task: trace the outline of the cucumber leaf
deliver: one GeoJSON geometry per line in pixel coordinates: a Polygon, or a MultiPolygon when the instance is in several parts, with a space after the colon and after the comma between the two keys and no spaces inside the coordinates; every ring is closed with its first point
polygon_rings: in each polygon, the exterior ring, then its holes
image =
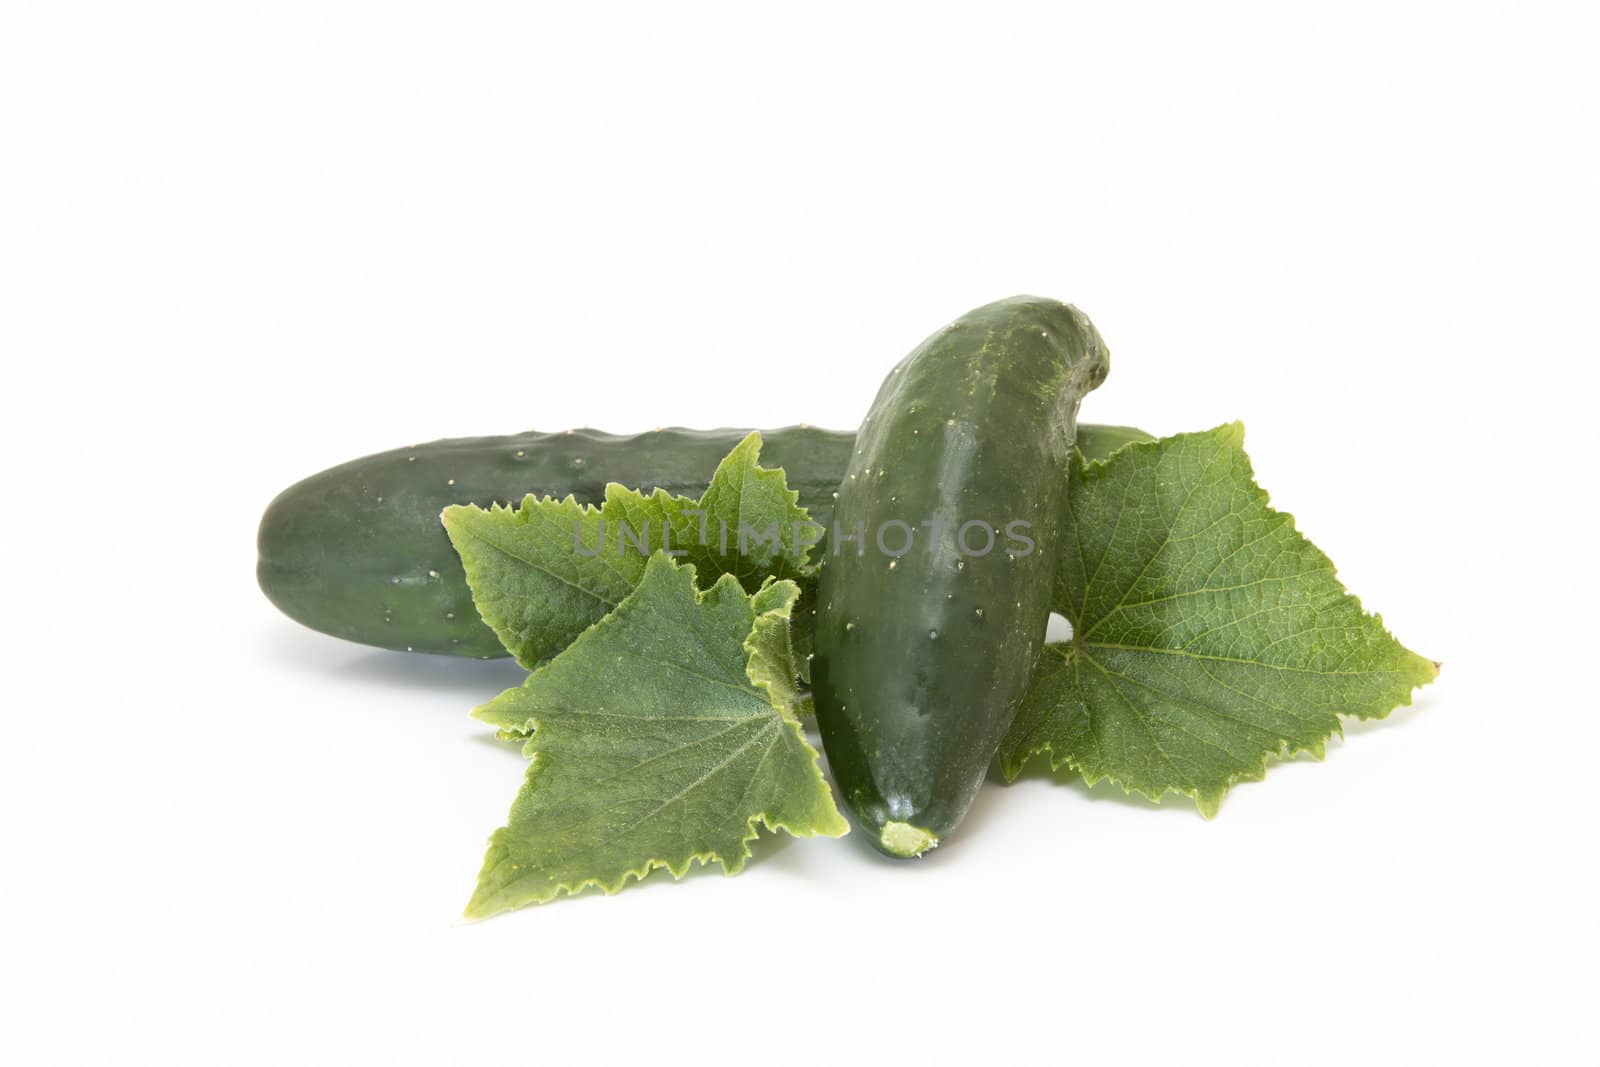
{"type": "Polygon", "coordinates": [[[523,666],[531,669],[554,655],[615,608],[639,584],[652,551],[664,551],[695,567],[702,589],[731,573],[747,592],[755,592],[768,579],[806,579],[817,571],[810,518],[780,470],[759,467],[761,435],[752,432],[720,464],[699,501],[657,490],[648,496],[612,482],[600,507],[580,505],[570,496],[562,500],[528,495],[519,507],[448,506],[441,521],[461,558],[478,613],[523,666]]]}
{"type": "Polygon", "coordinates": [[[1048,753],[1052,767],[1071,766],[1090,784],[1104,777],[1158,801],[1168,790],[1191,796],[1205,816],[1212,817],[1231,783],[1262,778],[1268,760],[1307,751],[1321,758],[1327,738],[1340,730],[1340,716],[1382,717],[1436,677],[1438,665],[1404,648],[1342,586],[1329,559],[1295,530],[1291,516],[1272,510],[1243,450],[1243,426],[1237,423],[1122,448],[1101,464],[1073,464],[1054,608],[1073,625],[1071,642],[1046,646],[1012,728],[1000,747],[1001,769],[1009,780],[1035,754],[1048,753]]]}
{"type": "Polygon", "coordinates": [[[770,581],[750,596],[733,573],[725,573],[702,593],[695,588],[693,567],[678,564],[658,551],[649,558],[639,583],[610,614],[523,682],[473,712],[508,733],[528,736],[524,754],[533,759],[506,826],[494,834],[466,914],[477,919],[593,886],[610,893],[662,866],[680,878],[693,862],[719,861],[729,875],[741,870],[760,826],[800,836],[840,836],[847,830],[796,716],[800,704],[787,628],[799,588],[791,581],[770,581]]]}

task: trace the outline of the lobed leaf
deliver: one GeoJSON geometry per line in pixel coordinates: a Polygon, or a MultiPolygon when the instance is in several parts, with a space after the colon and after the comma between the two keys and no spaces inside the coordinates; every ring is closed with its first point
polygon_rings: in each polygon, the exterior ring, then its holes
{"type": "Polygon", "coordinates": [[[800,727],[788,622],[799,590],[792,581],[768,581],[752,597],[729,572],[701,593],[694,585],[695,570],[657,552],[649,558],[639,583],[612,612],[524,682],[473,712],[512,735],[524,736],[531,763],[506,825],[494,834],[466,914],[476,919],[595,886],[610,894],[659,866],[680,877],[693,862],[718,861],[730,875],[741,870],[760,826],[801,836],[839,836],[848,830],[800,727]]]}
{"type": "Polygon", "coordinates": [[[1047,646],[1000,752],[1002,771],[1012,779],[1031,756],[1048,752],[1052,767],[1072,766],[1091,784],[1104,777],[1157,800],[1169,790],[1191,796],[1206,817],[1214,815],[1229,785],[1263,776],[1268,759],[1306,751],[1319,755],[1344,716],[1382,717],[1436,677],[1438,665],[1402,647],[1342,586],[1329,559],[1295,530],[1291,516],[1271,509],[1243,450],[1243,428],[1239,423],[1122,448],[1102,463],[1073,465],[1055,607],[1074,627],[1071,643],[1047,646]]]}
{"type": "Polygon", "coordinates": [[[699,502],[658,489],[648,496],[612,482],[600,507],[529,495],[519,507],[452,506],[442,511],[442,522],[463,563],[476,608],[510,653],[529,670],[551,657],[614,609],[638,585],[652,552],[667,551],[695,567],[703,585],[710,586],[723,574],[731,574],[752,594],[769,578],[805,580],[817,569],[804,533],[810,520],[780,471],[758,466],[762,437],[753,431],[723,459],[699,502]]]}

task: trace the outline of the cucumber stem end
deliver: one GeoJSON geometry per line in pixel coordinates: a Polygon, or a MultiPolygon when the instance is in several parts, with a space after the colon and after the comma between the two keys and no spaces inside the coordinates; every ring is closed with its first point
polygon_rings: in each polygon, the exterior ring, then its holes
{"type": "Polygon", "coordinates": [[[898,821],[889,821],[884,824],[880,833],[880,841],[884,851],[897,857],[910,858],[918,856],[938,845],[937,836],[923,829],[907,823],[898,821]]]}

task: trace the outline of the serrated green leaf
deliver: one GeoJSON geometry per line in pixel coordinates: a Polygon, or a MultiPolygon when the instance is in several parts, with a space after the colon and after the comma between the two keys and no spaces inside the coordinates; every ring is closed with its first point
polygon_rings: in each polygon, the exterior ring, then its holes
{"type": "Polygon", "coordinates": [[[719,861],[730,875],[741,870],[760,826],[801,836],[839,836],[848,830],[800,727],[788,622],[798,591],[793,581],[771,581],[751,596],[731,573],[697,593],[693,570],[657,553],[649,559],[639,583],[612,612],[524,682],[473,712],[477,717],[512,733],[530,735],[524,752],[533,759],[506,826],[493,835],[467,916],[479,918],[595,886],[609,893],[661,866],[680,877],[693,862],[719,861]]]}
{"type": "Polygon", "coordinates": [[[749,593],[769,579],[804,579],[814,573],[808,513],[797,504],[798,494],[787,487],[782,470],[760,468],[761,434],[752,432],[724,458],[699,502],[657,490],[648,496],[614,483],[608,485],[600,508],[530,495],[517,508],[454,506],[445,509],[441,519],[462,563],[479,614],[522,665],[530,669],[559,652],[618,605],[641,580],[650,553],[662,549],[694,567],[704,588],[724,574],[733,574],[749,593]]]}
{"type": "Polygon", "coordinates": [[[1269,759],[1304,751],[1319,755],[1344,716],[1379,717],[1410,701],[1413,689],[1434,680],[1438,665],[1404,648],[1343,589],[1328,558],[1295,530],[1291,516],[1271,509],[1243,450],[1243,427],[1239,423],[1125,447],[1102,463],[1074,465],[1055,605],[1074,627],[1071,643],[1047,646],[1000,753],[1003,772],[1012,779],[1031,756],[1048,752],[1053,767],[1072,766],[1091,784],[1104,777],[1157,800],[1168,791],[1187,794],[1209,818],[1232,783],[1261,778],[1269,759]]]}
{"type": "MultiPolygon", "coordinates": [[[[752,432],[721,461],[697,507],[705,513],[695,537],[684,537],[685,561],[695,565],[702,587],[708,587],[724,573],[732,573],[747,591],[755,591],[769,578],[797,580],[815,573],[820,565],[811,561],[814,549],[803,536],[796,537],[796,524],[809,524],[809,513],[798,504],[798,492],[788,488],[783,470],[762,468],[758,463],[762,440],[759,432],[752,432]]],[[[687,536],[694,524],[675,515],[687,536]]]]}

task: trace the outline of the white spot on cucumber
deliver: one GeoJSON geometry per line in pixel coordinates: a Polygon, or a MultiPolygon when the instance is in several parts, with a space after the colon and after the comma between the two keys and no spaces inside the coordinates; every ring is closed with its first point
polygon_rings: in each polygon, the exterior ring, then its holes
{"type": "Polygon", "coordinates": [[[892,855],[904,858],[911,858],[919,856],[938,845],[938,837],[921,828],[905,822],[891,820],[885,823],[880,833],[880,842],[884,850],[892,855]]]}

